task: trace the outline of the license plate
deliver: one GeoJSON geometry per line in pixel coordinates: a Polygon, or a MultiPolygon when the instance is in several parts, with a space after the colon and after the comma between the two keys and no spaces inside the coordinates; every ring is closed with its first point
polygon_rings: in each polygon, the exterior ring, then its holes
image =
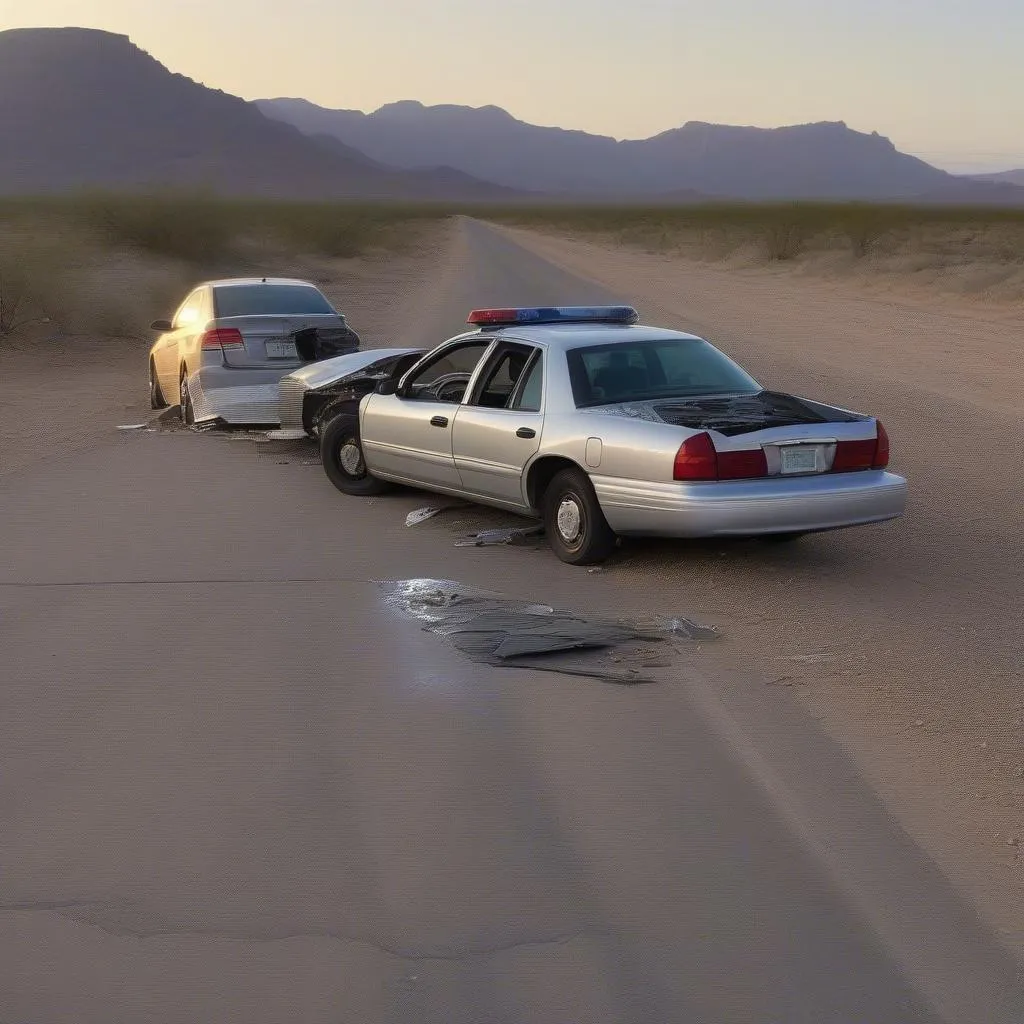
{"type": "Polygon", "coordinates": [[[266,353],[268,358],[288,358],[295,359],[297,355],[295,344],[290,341],[266,341],[266,353]]]}
{"type": "Polygon", "coordinates": [[[781,473],[788,474],[811,473],[817,471],[818,465],[818,447],[807,446],[781,447],[781,473]]]}

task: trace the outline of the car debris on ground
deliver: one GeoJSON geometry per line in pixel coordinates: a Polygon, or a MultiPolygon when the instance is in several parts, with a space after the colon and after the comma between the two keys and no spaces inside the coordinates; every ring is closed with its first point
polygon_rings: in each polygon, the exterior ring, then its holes
{"type": "Polygon", "coordinates": [[[592,618],[539,603],[518,600],[446,580],[414,579],[383,584],[389,602],[422,623],[425,630],[435,633],[468,658],[479,663],[585,676],[622,684],[651,683],[657,680],[642,670],[672,666],[672,660],[638,644],[664,645],[679,654],[682,645],[719,638],[719,630],[679,617],[653,616],[637,620],[592,618]]]}

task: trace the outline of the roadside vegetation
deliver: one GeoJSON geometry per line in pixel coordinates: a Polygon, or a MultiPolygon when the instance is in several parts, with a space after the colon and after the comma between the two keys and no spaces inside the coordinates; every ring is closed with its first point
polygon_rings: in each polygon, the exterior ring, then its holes
{"type": "Polygon", "coordinates": [[[857,204],[702,204],[686,206],[493,206],[380,203],[302,203],[267,200],[225,200],[202,194],[115,195],[97,193],[45,199],[0,200],[0,339],[39,327],[68,334],[144,337],[154,309],[167,310],[197,278],[219,275],[296,275],[322,280],[339,261],[398,252],[431,226],[460,212],[498,223],[584,237],[665,255],[737,266],[764,266],[915,282],[966,295],[1015,300],[1024,299],[1024,210],[857,204]]]}
{"type": "Polygon", "coordinates": [[[686,206],[594,206],[507,208],[488,212],[490,221],[637,248],[643,251],[735,267],[774,266],[779,269],[874,280],[899,285],[916,285],[961,296],[1014,302],[1024,299],[1024,209],[852,203],[711,203],[686,206]]]}
{"type": "Polygon", "coordinates": [[[145,196],[87,194],[51,199],[0,200],[0,339],[48,324],[48,329],[68,333],[145,338],[154,310],[169,311],[197,279],[222,275],[299,276],[321,281],[335,261],[401,251],[426,227],[452,215],[449,209],[431,205],[311,203],[222,200],[202,195],[169,194],[145,196]]]}

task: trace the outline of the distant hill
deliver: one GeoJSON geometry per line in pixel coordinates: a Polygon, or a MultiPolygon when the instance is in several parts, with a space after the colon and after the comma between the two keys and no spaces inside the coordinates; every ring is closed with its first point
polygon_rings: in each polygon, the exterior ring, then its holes
{"type": "Polygon", "coordinates": [[[412,100],[389,104],[372,113],[321,108],[303,99],[257,100],[260,110],[312,134],[333,136],[384,163],[409,169],[447,163],[466,173],[513,188],[585,195],[632,194],[734,197],[755,200],[917,199],[923,195],[942,202],[990,193],[896,149],[886,137],[853,131],[842,122],[826,122],[767,129],[691,122],[648,139],[619,141],[610,137],[528,124],[497,107],[425,106],[412,100]]]}
{"type": "Polygon", "coordinates": [[[1024,186],[1024,168],[985,174],[979,174],[964,176],[976,181],[1000,184],[1006,184],[1020,186],[1024,186]]]}
{"type": "Polygon", "coordinates": [[[129,189],[147,186],[203,186],[224,194],[295,198],[390,198],[508,200],[515,194],[452,169],[409,171],[386,167],[333,138],[324,146],[288,124],[265,117],[253,104],[174,74],[124,37],[92,29],[14,29],[0,34],[0,194],[43,193],[85,187],[129,189]]]}

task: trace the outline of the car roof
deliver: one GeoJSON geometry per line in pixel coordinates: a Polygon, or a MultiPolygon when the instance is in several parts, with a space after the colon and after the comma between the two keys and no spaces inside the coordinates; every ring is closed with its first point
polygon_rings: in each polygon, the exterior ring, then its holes
{"type": "Polygon", "coordinates": [[[225,288],[239,286],[251,286],[263,284],[272,285],[297,285],[312,288],[317,288],[310,282],[298,279],[270,277],[266,278],[235,278],[214,280],[205,282],[205,286],[216,288],[225,288]]]}
{"type": "Polygon", "coordinates": [[[516,340],[544,345],[550,349],[564,350],[585,345],[599,345],[642,341],[669,340],[703,341],[700,336],[670,329],[639,325],[580,323],[561,323],[534,326],[512,325],[485,329],[482,334],[508,340],[516,340]]]}

